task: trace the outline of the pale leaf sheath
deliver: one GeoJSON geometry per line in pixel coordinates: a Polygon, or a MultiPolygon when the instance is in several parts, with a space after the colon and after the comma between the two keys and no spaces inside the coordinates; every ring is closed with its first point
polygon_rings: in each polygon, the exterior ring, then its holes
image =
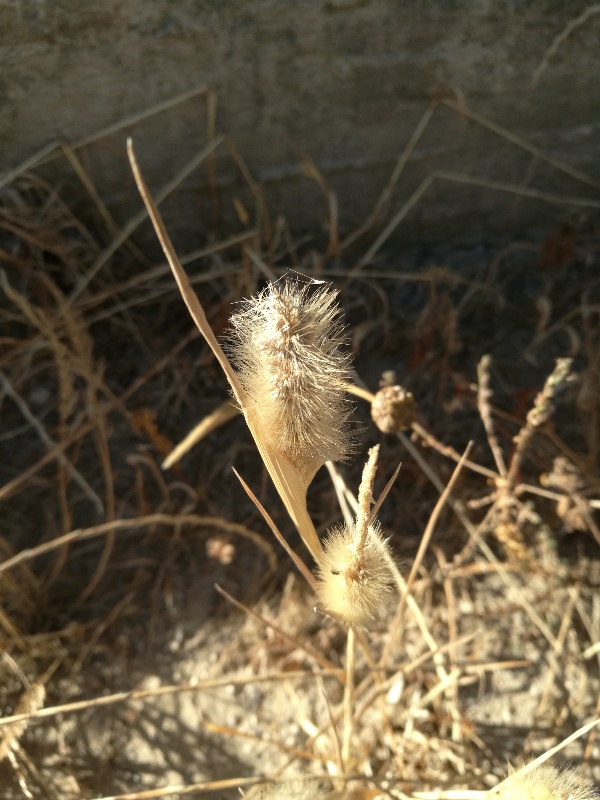
{"type": "Polygon", "coordinates": [[[322,550],[320,542],[306,508],[306,494],[307,484],[296,468],[281,455],[268,446],[263,428],[255,413],[249,413],[247,395],[227,357],[223,351],[210,326],[200,302],[192,289],[186,274],[178,258],[159,211],[151,196],[138,165],[133,148],[132,140],[128,139],[127,147],[128,154],[135,180],[166,257],[191,316],[221,365],[230,384],[235,398],[239,404],[267,469],[292,519],[313,557],[317,558],[322,550]]]}

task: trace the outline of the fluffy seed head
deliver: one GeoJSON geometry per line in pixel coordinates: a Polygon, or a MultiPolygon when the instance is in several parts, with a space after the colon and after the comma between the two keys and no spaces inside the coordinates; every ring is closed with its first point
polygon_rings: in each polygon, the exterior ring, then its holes
{"type": "Polygon", "coordinates": [[[369,534],[365,542],[359,546],[354,532],[343,526],[332,529],[324,543],[324,549],[318,564],[319,572],[316,590],[321,604],[325,612],[353,626],[364,627],[378,617],[385,608],[390,584],[393,579],[390,567],[391,555],[387,541],[382,538],[380,529],[373,524],[369,529],[369,534]]]}
{"type": "Polygon", "coordinates": [[[279,449],[309,481],[320,466],[328,460],[343,460],[348,453],[350,441],[345,427],[350,410],[340,387],[341,382],[349,380],[349,360],[341,349],[344,341],[336,292],[327,287],[316,288],[288,280],[280,284],[271,284],[258,295],[244,302],[242,310],[230,317],[233,328],[229,350],[249,403],[260,416],[262,429],[269,438],[271,447],[279,449]]]}
{"type": "Polygon", "coordinates": [[[500,786],[496,794],[499,800],[592,800],[597,796],[593,790],[584,785],[577,773],[571,770],[560,771],[548,764],[544,764],[523,775],[516,773],[505,780],[500,786]]]}
{"type": "Polygon", "coordinates": [[[256,800],[326,800],[330,796],[319,788],[315,782],[295,781],[282,784],[274,785],[260,792],[256,800]]]}

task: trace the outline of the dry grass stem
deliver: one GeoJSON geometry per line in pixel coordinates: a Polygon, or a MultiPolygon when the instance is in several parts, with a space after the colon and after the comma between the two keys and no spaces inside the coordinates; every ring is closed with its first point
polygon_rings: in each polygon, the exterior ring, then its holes
{"type": "Polygon", "coordinates": [[[343,679],[343,673],[341,669],[337,668],[335,664],[320,654],[313,648],[308,645],[302,643],[285,633],[280,627],[257,612],[236,600],[220,586],[215,585],[216,590],[231,603],[247,614],[251,615],[261,622],[262,625],[271,629],[294,646],[296,648],[305,652],[307,656],[313,659],[325,670],[322,674],[335,675],[343,679]]]}
{"type": "Polygon", "coordinates": [[[198,681],[192,684],[169,685],[151,689],[141,689],[128,691],[42,708],[43,700],[39,708],[25,710],[26,706],[18,713],[0,718],[0,729],[8,727],[10,732],[11,726],[20,726],[24,723],[85,711],[91,708],[102,707],[126,702],[157,698],[166,695],[207,691],[232,686],[242,686],[265,683],[304,680],[308,678],[315,679],[320,676],[344,680],[344,671],[340,668],[335,667],[324,670],[288,670],[281,672],[250,676],[227,675],[223,677],[198,681]]]}
{"type": "Polygon", "coordinates": [[[191,159],[157,194],[153,210],[154,218],[148,207],[135,215],[124,225],[120,233],[113,239],[111,243],[98,257],[90,270],[80,281],[69,297],[70,304],[75,301],[119,248],[123,245],[140,225],[150,216],[154,224],[158,206],[174,192],[184,180],[204,163],[214,150],[220,146],[222,139],[217,139],[209,144],[205,149],[191,159]]]}
{"type": "MultiPolygon", "coordinates": [[[[109,137],[119,132],[133,128],[137,124],[193,99],[207,95],[211,88],[209,84],[202,84],[189,90],[172,96],[161,102],[145,108],[139,112],[131,114],[87,136],[81,138],[70,145],[72,150],[76,151],[96,142],[109,137]]],[[[38,153],[38,161],[33,163],[43,164],[50,160],[49,154],[42,158],[38,153]]],[[[25,171],[22,167],[20,171],[25,171]]]]}
{"type": "Polygon", "coordinates": [[[12,169],[0,176],[0,190],[11,183],[17,178],[42,162],[47,157],[59,150],[60,146],[59,142],[55,141],[50,143],[42,148],[31,156],[12,169]]]}
{"type": "Polygon", "coordinates": [[[118,519],[85,529],[77,529],[38,546],[24,550],[0,563],[0,574],[35,558],[63,547],[64,545],[96,538],[117,531],[137,530],[148,526],[163,525],[175,527],[188,525],[202,527],[215,528],[247,538],[264,552],[270,567],[274,572],[276,561],[271,545],[260,536],[239,523],[230,522],[220,517],[211,517],[192,514],[180,514],[172,515],[161,513],[157,513],[133,519],[118,519]]]}
{"type": "Polygon", "coordinates": [[[575,196],[559,195],[501,181],[485,180],[448,171],[441,170],[428,175],[396,214],[392,218],[370,247],[357,263],[357,269],[371,263],[377,254],[399,225],[433,185],[439,181],[490,189],[497,191],[538,200],[553,205],[594,209],[600,209],[600,200],[590,199],[575,196]]]}
{"type": "MultiPolygon", "coordinates": [[[[4,390],[14,401],[25,418],[37,432],[41,439],[48,447],[54,456],[65,468],[73,479],[80,487],[92,502],[99,514],[104,513],[104,506],[101,499],[81,474],[60,450],[58,445],[48,434],[45,428],[14,389],[9,381],[5,376],[0,374],[0,382],[4,390]]],[[[5,277],[2,273],[0,280],[5,277]]]]}
{"type": "MultiPolygon", "coordinates": [[[[101,197],[92,179],[84,167],[76,152],[65,142],[61,142],[60,146],[67,160],[93,202],[111,235],[118,238],[122,236],[122,232],[101,197]]],[[[142,264],[147,263],[145,256],[137,246],[128,240],[125,244],[130,253],[142,264]]]]}
{"type": "Polygon", "coordinates": [[[343,734],[341,752],[341,757],[344,768],[348,768],[350,761],[352,738],[354,709],[355,655],[355,636],[353,628],[351,626],[348,631],[346,649],[346,664],[344,693],[343,706],[343,734]]]}
{"type": "Polygon", "coordinates": [[[550,165],[562,173],[571,177],[587,185],[600,189],[600,183],[588,175],[576,169],[569,164],[560,160],[545,152],[535,145],[495,122],[466,106],[464,102],[460,102],[450,97],[441,99],[441,104],[451,109],[460,115],[472,120],[480,126],[493,132],[518,148],[529,153],[537,159],[550,165]]]}
{"type": "Polygon", "coordinates": [[[391,203],[394,192],[402,173],[422,135],[428,126],[438,105],[438,100],[430,103],[413,132],[407,144],[397,162],[386,185],[377,200],[376,204],[366,220],[341,242],[340,249],[343,250],[347,248],[379,224],[384,217],[391,203]]]}
{"type": "Polygon", "coordinates": [[[590,18],[596,14],[600,14],[600,4],[595,4],[585,9],[583,12],[569,22],[564,28],[554,39],[551,44],[545,52],[540,62],[533,75],[530,86],[533,90],[538,84],[541,77],[548,67],[552,59],[556,54],[564,43],[572,34],[576,30],[587,22],[590,18]]]}
{"type": "Polygon", "coordinates": [[[389,637],[383,652],[382,659],[383,664],[387,664],[394,647],[405,605],[412,589],[417,574],[421,566],[424,557],[431,540],[432,535],[442,510],[445,505],[458,478],[471,449],[473,442],[469,443],[450,480],[438,500],[430,517],[422,538],[408,578],[401,594],[399,603],[390,627],[389,637]]]}
{"type": "Polygon", "coordinates": [[[6,722],[0,732],[0,761],[7,757],[18,745],[19,741],[27,729],[30,720],[43,705],[46,697],[44,684],[36,683],[25,690],[16,707],[13,715],[13,722],[6,722]]]}
{"type": "Polygon", "coordinates": [[[222,425],[234,418],[239,413],[239,409],[231,401],[225,401],[212,412],[201,420],[190,432],[169,454],[162,463],[161,467],[165,470],[170,468],[180,461],[183,456],[188,452],[200,441],[222,425]]]}
{"type": "Polygon", "coordinates": [[[243,488],[266,521],[277,540],[282,546],[299,571],[312,587],[315,583],[315,579],[312,573],[301,559],[291,548],[264,507],[235,469],[233,469],[234,473],[240,482],[243,488]]]}

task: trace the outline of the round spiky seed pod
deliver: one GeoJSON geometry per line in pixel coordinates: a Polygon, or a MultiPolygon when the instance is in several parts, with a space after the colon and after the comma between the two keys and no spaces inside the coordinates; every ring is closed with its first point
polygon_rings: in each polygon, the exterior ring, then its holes
{"type": "Polygon", "coordinates": [[[232,329],[229,351],[249,403],[260,417],[262,430],[269,439],[270,447],[280,450],[307,479],[311,479],[318,468],[328,460],[339,461],[348,455],[351,443],[346,425],[351,409],[340,386],[350,378],[349,357],[343,350],[344,338],[336,292],[329,287],[315,287],[288,280],[278,284],[270,284],[264,291],[244,302],[241,311],[231,317],[232,329]]]}
{"type": "Polygon", "coordinates": [[[597,795],[594,790],[585,785],[575,771],[571,770],[560,771],[549,764],[544,764],[523,775],[516,773],[508,777],[492,795],[500,800],[593,800],[597,795]]]}
{"type": "Polygon", "coordinates": [[[371,416],[378,428],[385,433],[393,433],[410,428],[416,417],[416,404],[412,393],[397,385],[384,387],[377,392],[371,406],[371,416]]]}
{"type": "Polygon", "coordinates": [[[318,580],[316,591],[323,611],[352,626],[364,627],[381,616],[387,604],[388,594],[393,577],[390,565],[393,558],[386,540],[382,538],[379,527],[372,524],[364,544],[358,548],[355,534],[345,526],[334,528],[325,539],[323,553],[318,562],[318,580]]]}

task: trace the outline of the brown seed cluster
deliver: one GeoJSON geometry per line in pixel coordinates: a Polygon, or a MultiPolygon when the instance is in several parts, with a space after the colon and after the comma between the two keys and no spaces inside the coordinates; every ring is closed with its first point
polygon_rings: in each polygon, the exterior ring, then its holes
{"type": "Polygon", "coordinates": [[[393,433],[410,428],[416,417],[416,404],[412,393],[398,385],[393,386],[385,386],[377,392],[371,406],[371,416],[378,428],[385,433],[393,433]]]}

